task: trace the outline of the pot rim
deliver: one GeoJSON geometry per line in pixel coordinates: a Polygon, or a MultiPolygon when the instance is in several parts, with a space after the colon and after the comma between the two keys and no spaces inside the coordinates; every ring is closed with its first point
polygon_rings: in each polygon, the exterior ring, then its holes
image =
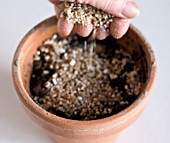
{"type": "Polygon", "coordinates": [[[117,124],[118,125],[119,125],[127,120],[127,119],[118,123],[116,122],[123,118],[127,114],[131,114],[133,110],[133,113],[138,112],[137,106],[141,106],[142,107],[144,103],[141,101],[143,101],[147,98],[148,98],[150,90],[152,89],[156,74],[156,62],[154,53],[151,46],[146,39],[137,28],[130,24],[130,28],[133,32],[137,33],[136,34],[145,45],[151,59],[151,63],[149,72],[150,76],[148,77],[148,81],[146,86],[145,86],[143,91],[135,101],[129,106],[123,110],[111,116],[105,118],[94,120],[83,121],[77,120],[73,120],[60,117],[48,112],[39,106],[33,101],[24,87],[23,82],[21,77],[20,68],[18,65],[20,58],[20,49],[22,49],[22,45],[26,42],[29,36],[40,27],[49,21],[51,21],[56,20],[55,16],[53,16],[43,21],[30,30],[24,37],[20,43],[15,53],[13,60],[12,67],[13,81],[17,92],[19,97],[23,104],[37,116],[41,118],[42,120],[47,121],[51,124],[60,126],[65,127],[68,125],[69,128],[77,128],[82,129],[95,125],[97,125],[99,129],[101,125],[108,125],[107,128],[111,128],[110,123],[112,123],[115,128],[117,124]]]}

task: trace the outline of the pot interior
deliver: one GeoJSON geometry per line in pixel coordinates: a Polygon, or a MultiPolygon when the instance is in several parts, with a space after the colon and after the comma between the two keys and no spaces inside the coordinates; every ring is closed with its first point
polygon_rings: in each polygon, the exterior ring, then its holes
{"type": "MultiPolygon", "coordinates": [[[[24,87],[29,94],[30,95],[31,95],[30,88],[29,90],[30,84],[30,76],[32,72],[33,58],[33,56],[37,49],[42,43],[44,41],[49,38],[54,34],[57,33],[57,29],[56,24],[57,20],[54,18],[52,18],[45,21],[37,26],[31,31],[25,37],[20,45],[18,58],[19,64],[18,64],[20,71],[21,76],[24,87]]],[[[108,43],[114,47],[115,44],[119,44],[131,54],[136,62],[142,70],[140,73],[141,86],[140,93],[143,92],[148,82],[149,78],[151,74],[151,66],[153,63],[152,58],[147,46],[148,46],[140,35],[136,33],[133,27],[131,26],[125,36],[119,40],[114,39],[111,37],[107,38],[103,41],[108,43]]]]}

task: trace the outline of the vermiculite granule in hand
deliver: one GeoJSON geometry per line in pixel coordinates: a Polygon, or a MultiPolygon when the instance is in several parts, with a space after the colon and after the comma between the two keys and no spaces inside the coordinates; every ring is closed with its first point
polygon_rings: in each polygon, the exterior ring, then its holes
{"type": "Polygon", "coordinates": [[[113,16],[112,15],[105,12],[87,4],[82,4],[75,2],[65,2],[64,5],[64,9],[62,13],[61,12],[61,17],[65,18],[68,21],[70,21],[74,23],[75,24],[79,24],[83,25],[88,26],[89,23],[93,24],[94,28],[97,28],[108,29],[110,24],[113,20],[113,16]]]}

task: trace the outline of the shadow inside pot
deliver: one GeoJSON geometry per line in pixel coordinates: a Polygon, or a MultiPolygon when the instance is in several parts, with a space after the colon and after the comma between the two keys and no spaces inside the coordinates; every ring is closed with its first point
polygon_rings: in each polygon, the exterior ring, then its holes
{"type": "Polygon", "coordinates": [[[42,143],[53,142],[48,137],[43,130],[28,118],[25,113],[21,106],[21,103],[19,103],[19,99],[18,98],[12,82],[12,76],[10,71],[8,68],[1,66],[0,73],[0,137],[5,143],[5,141],[18,142],[25,142],[26,139],[28,143],[29,142],[38,142],[38,141],[42,143]]]}

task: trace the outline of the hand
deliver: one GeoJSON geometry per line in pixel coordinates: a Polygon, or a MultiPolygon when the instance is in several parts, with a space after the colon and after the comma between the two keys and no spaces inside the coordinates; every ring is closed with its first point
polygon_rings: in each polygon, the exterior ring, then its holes
{"type": "MultiPolygon", "coordinates": [[[[138,14],[139,16],[139,10],[134,0],[77,0],[77,2],[81,3],[85,3],[95,7],[113,15],[114,16],[114,20],[113,21],[110,25],[110,33],[106,32],[106,31],[99,28],[96,31],[96,38],[100,39],[104,39],[110,34],[117,39],[122,37],[127,31],[128,30],[131,19],[135,18],[138,14]]],[[[57,26],[58,28],[58,33],[62,36],[64,37],[69,35],[73,29],[76,33],[84,37],[88,36],[92,31],[93,29],[93,25],[85,26],[79,25],[81,24],[76,24],[74,25],[73,23],[65,21],[64,19],[60,17],[61,12],[63,11],[62,4],[65,0],[49,0],[54,4],[56,13],[58,20],[57,26]]],[[[70,2],[74,2],[76,0],[67,0],[70,2]]]]}

